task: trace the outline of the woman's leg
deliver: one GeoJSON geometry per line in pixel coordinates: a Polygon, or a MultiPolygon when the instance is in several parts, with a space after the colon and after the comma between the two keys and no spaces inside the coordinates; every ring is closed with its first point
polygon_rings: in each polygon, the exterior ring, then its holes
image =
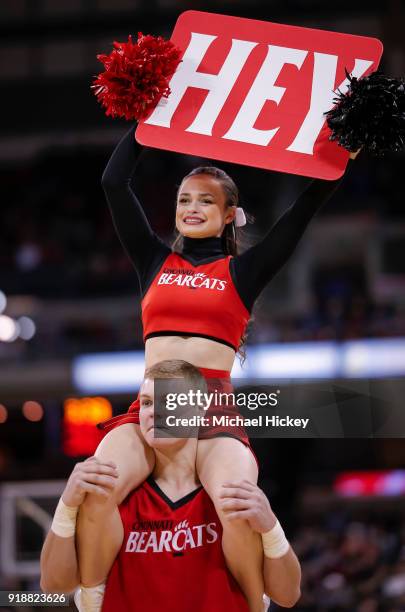
{"type": "Polygon", "coordinates": [[[117,518],[117,506],[124,500],[128,493],[144,481],[153,470],[155,459],[154,451],[146,444],[140,432],[139,425],[132,423],[126,423],[112,430],[103,438],[96,451],[95,455],[102,461],[112,461],[116,464],[119,477],[114,493],[111,497],[106,500],[100,496],[88,493],[79,511],[77,523],[76,539],[81,580],[82,585],[89,587],[99,584],[105,580],[116,555],[116,547],[110,545],[111,541],[117,541],[115,535],[119,525],[117,518]],[[101,538],[102,533],[110,533],[110,538],[101,538]]]}
{"type": "Polygon", "coordinates": [[[222,510],[220,496],[222,485],[226,482],[237,482],[245,479],[257,485],[258,468],[253,454],[247,446],[237,439],[229,437],[218,437],[198,441],[197,458],[197,471],[202,484],[212,499],[223,528],[222,546],[227,565],[232,574],[239,584],[248,601],[251,612],[262,611],[263,607],[262,597],[264,592],[263,575],[263,549],[260,535],[252,530],[248,522],[244,520],[227,520],[226,515],[222,510]]]}

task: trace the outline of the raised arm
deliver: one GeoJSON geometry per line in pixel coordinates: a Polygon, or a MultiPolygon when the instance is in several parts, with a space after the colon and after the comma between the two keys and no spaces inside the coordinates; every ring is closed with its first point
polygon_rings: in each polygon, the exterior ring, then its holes
{"type": "Polygon", "coordinates": [[[141,283],[149,267],[155,260],[162,259],[170,252],[170,248],[160,239],[152,229],[137,197],[131,187],[131,182],[143,149],[136,141],[134,135],[134,126],[132,126],[117,145],[107,165],[102,177],[102,184],[113,219],[114,225],[120,240],[129,257],[137,270],[141,283]]]}
{"type": "Polygon", "coordinates": [[[232,261],[232,269],[236,285],[244,303],[249,310],[253,307],[254,302],[263,289],[288,260],[298,243],[310,221],[321,207],[333,194],[338,188],[343,180],[343,177],[335,181],[331,181],[316,179],[312,181],[308,187],[297,199],[281,216],[261,241],[240,255],[236,256],[232,261]]]}

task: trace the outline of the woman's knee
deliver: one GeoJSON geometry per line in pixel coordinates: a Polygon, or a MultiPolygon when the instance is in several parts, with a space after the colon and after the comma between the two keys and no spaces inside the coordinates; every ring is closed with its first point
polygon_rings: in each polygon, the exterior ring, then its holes
{"type": "Polygon", "coordinates": [[[101,460],[111,460],[118,463],[117,467],[126,463],[127,459],[136,456],[150,464],[154,455],[153,450],[146,443],[140,431],[139,425],[128,423],[115,428],[106,434],[99,444],[95,452],[95,456],[101,460]]]}

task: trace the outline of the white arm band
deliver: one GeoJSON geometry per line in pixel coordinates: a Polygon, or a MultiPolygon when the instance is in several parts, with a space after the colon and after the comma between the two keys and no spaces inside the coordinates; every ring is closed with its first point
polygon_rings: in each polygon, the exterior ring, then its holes
{"type": "Polygon", "coordinates": [[[61,497],[57,506],[51,526],[51,530],[57,535],[65,538],[74,536],[76,527],[76,519],[79,507],[74,507],[66,506],[61,497]]]}
{"type": "Polygon", "coordinates": [[[288,541],[282,528],[278,520],[273,528],[267,532],[261,534],[262,538],[264,554],[267,558],[275,559],[279,558],[286,554],[290,546],[288,541]]]}
{"type": "Polygon", "coordinates": [[[79,611],[80,612],[100,612],[102,608],[103,601],[106,583],[105,582],[93,587],[85,587],[81,585],[79,589],[76,590],[74,597],[74,601],[79,611]]]}

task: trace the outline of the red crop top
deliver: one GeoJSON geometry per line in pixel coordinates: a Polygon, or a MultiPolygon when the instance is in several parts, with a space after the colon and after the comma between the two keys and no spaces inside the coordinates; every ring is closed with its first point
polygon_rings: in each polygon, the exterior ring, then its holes
{"type": "Polygon", "coordinates": [[[237,351],[250,316],[235,287],[229,269],[230,255],[211,262],[195,266],[177,253],[171,253],[165,260],[153,280],[141,302],[144,337],[144,341],[153,336],[172,335],[187,335],[204,337],[218,341],[231,347],[237,351]]]}

